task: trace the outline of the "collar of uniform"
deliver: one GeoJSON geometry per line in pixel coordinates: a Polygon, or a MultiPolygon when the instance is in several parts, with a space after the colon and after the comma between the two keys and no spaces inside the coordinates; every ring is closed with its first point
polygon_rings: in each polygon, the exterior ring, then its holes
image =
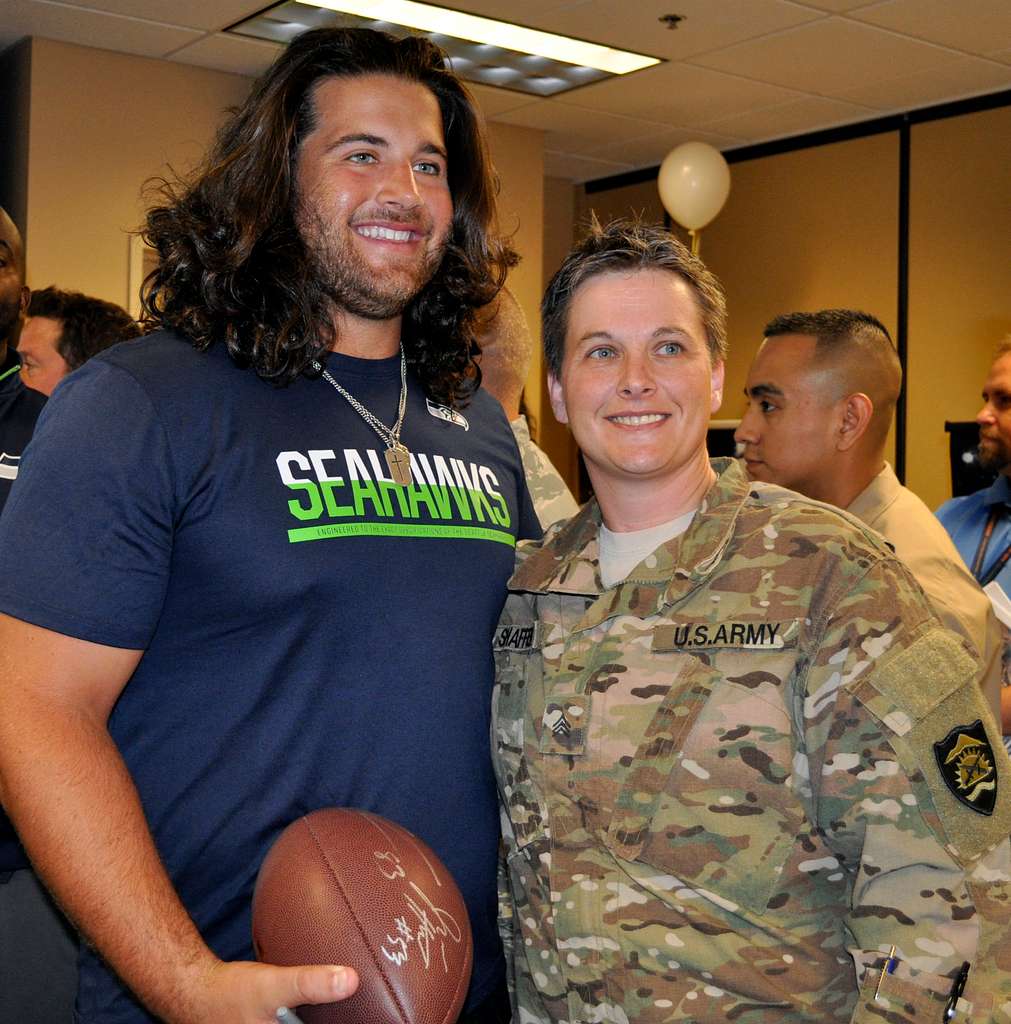
{"type": "MultiPolygon", "coordinates": [[[[719,562],[733,533],[734,525],[749,491],[749,484],[739,462],[729,459],[711,460],[718,477],[704,498],[698,513],[686,532],[654,553],[652,566],[639,565],[628,578],[610,589],[617,609],[644,617],[681,598],[710,574],[719,562]]],[[[586,504],[576,516],[547,538],[517,569],[510,583],[510,589],[536,593],[559,593],[595,597],[603,593],[599,572],[598,530],[601,522],[599,507],[595,500],[586,504]]]]}
{"type": "Polygon", "coordinates": [[[598,530],[601,522],[599,507],[595,499],[586,503],[575,516],[558,529],[550,531],[541,544],[521,545],[519,552],[522,558],[525,547],[532,552],[519,563],[509,585],[509,589],[535,593],[550,592],[594,596],[603,590],[599,574],[598,530]]]}
{"type": "Polygon", "coordinates": [[[997,476],[993,484],[985,491],[983,498],[984,505],[988,507],[1001,504],[1011,505],[1011,482],[1007,476],[1002,473],[997,476]]]}
{"type": "Polygon", "coordinates": [[[889,463],[885,462],[884,466],[865,488],[846,508],[847,512],[864,522],[869,523],[882,511],[894,502],[898,497],[902,487],[889,463]]]}

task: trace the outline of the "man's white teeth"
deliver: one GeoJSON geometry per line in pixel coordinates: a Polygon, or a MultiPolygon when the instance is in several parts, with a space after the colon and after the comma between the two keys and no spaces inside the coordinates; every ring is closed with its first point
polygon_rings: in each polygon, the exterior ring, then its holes
{"type": "Polygon", "coordinates": [[[400,231],[385,227],[368,225],[360,227],[356,229],[359,234],[367,238],[405,242],[411,239],[411,232],[404,230],[400,231]]]}
{"type": "Polygon", "coordinates": [[[662,414],[648,414],[644,415],[634,415],[618,416],[612,417],[612,421],[624,425],[629,425],[633,426],[644,425],[660,422],[665,418],[662,414]]]}

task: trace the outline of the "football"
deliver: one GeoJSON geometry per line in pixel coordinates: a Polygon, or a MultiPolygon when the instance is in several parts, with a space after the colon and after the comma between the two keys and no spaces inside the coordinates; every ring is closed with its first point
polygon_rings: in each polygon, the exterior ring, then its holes
{"type": "Polygon", "coordinates": [[[460,891],[444,865],[422,841],[404,828],[376,814],[354,809],[330,808],[311,813],[290,824],[272,845],[259,871],[253,898],[253,944],[259,961],[281,965],[325,963],[352,966],[361,978],[358,990],[349,999],[326,1005],[297,1007],[303,1024],[453,1024],[460,1013],[469,983],[473,952],[468,914],[460,891]]]}

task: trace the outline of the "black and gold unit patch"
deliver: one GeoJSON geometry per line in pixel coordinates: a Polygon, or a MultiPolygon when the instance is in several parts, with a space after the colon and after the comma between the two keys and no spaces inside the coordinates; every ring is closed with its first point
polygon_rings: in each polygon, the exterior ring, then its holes
{"type": "Polygon", "coordinates": [[[943,740],[934,743],[934,753],[943,779],[948,788],[961,803],[980,814],[991,815],[996,804],[997,788],[997,777],[994,753],[981,720],[977,719],[973,724],[954,727],[943,740]]]}

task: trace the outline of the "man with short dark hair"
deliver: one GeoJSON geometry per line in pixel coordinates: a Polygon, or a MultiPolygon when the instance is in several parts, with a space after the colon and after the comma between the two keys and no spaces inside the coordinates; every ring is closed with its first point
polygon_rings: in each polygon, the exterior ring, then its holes
{"type": "Polygon", "coordinates": [[[902,382],[902,367],[885,326],[869,313],[846,309],[829,309],[813,312],[794,312],[775,317],[764,329],[765,338],[749,370],[745,392],[749,402],[736,434],[750,478],[780,485],[846,510],[885,537],[913,574],[948,627],[961,634],[974,646],[983,668],[978,681],[999,723],[1003,634],[987,597],[967,572],[957,551],[929,509],[914,493],[901,485],[884,454],[902,382]]]}
{"type": "MultiPolygon", "coordinates": [[[[984,586],[995,581],[1007,595],[1011,595],[1011,516],[1007,513],[1011,502],[1011,364],[1011,334],[997,346],[982,392],[984,404],[975,417],[979,426],[978,458],[983,468],[997,473],[997,478],[991,486],[971,494],[950,499],[937,510],[937,517],[950,535],[961,557],[977,581],[984,586]]],[[[1011,749],[1011,684],[1002,689],[1002,711],[1006,745],[1011,749]]]]}
{"type": "Polygon", "coordinates": [[[32,292],[28,308],[28,318],[22,330],[18,348],[21,364],[21,376],[27,386],[48,396],[63,378],[99,352],[119,342],[137,337],[140,331],[135,321],[118,305],[74,291],[67,291],[52,286],[32,292]]]}
{"type": "Polygon", "coordinates": [[[579,443],[596,496],[571,521],[550,528],[541,542],[522,545],[495,643],[494,743],[514,913],[504,917],[513,965],[516,1019],[526,1024],[573,1022],[808,1024],[943,1021],[954,1006],[967,1019],[996,1022],[1011,1003],[1011,968],[1007,961],[1007,907],[1011,884],[1011,768],[977,687],[966,685],[976,668],[962,640],[943,627],[906,569],[878,536],[842,513],[774,485],[749,482],[737,460],[708,460],[705,432],[721,398],[725,341],[722,291],[703,263],[660,227],[620,222],[592,232],[565,260],[542,301],[552,405],[579,443]]]}
{"type": "MultiPolygon", "coordinates": [[[[478,110],[436,45],[365,30],[317,30],[294,40],[225,123],[204,165],[148,215],[146,236],[161,258],[145,300],[153,334],[97,355],[57,388],[0,530],[0,793],[38,870],[90,941],[82,956],[76,1015],[82,1024],[139,1024],[152,1021],[268,1024],[282,1005],[327,1003],[353,994],[359,979],[347,966],[280,967],[251,963],[250,900],[257,870],[270,843],[289,822],[322,805],[354,806],[385,815],[420,835],[444,861],[464,893],[474,937],[474,969],[464,1019],[492,1022],[509,1013],[495,919],[498,821],[487,737],[492,676],[491,639],[518,537],[539,533],[512,435],[499,405],[475,389],[473,316],[502,286],[510,254],[495,232],[494,180],[478,110]]],[[[411,918],[418,939],[438,964],[438,941],[411,918]]]]}
{"type": "Polygon", "coordinates": [[[532,439],[528,420],[523,408],[523,391],[532,360],[533,342],[524,312],[510,290],[504,287],[496,300],[480,313],[477,338],[480,351],[479,363],[482,374],[482,386],[496,398],[503,407],[517,441],[533,503],[542,527],[572,516],[578,511],[578,506],[565,482],[546,454],[532,439]]]}
{"type": "Polygon", "coordinates": [[[45,403],[45,398],[26,389],[18,376],[21,364],[15,348],[22,320],[31,295],[25,283],[25,267],[23,242],[19,231],[6,211],[0,206],[0,511],[4,506],[12,484],[18,473],[22,453],[32,435],[36,421],[45,403]]]}

